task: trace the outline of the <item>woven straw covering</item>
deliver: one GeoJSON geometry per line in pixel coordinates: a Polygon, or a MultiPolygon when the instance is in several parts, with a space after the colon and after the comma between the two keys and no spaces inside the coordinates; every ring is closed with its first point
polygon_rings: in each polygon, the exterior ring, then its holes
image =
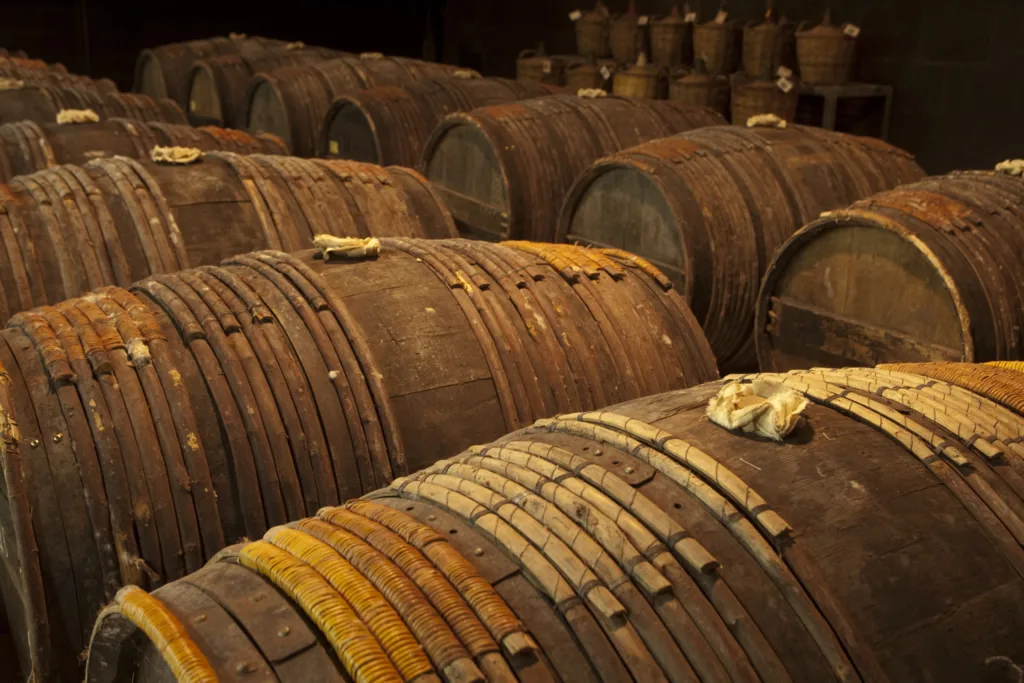
{"type": "Polygon", "coordinates": [[[1024,362],[1001,362],[997,364],[945,363],[920,363],[879,365],[879,368],[915,374],[953,384],[995,401],[1024,415],[1024,362]],[[1016,369],[1011,369],[1005,365],[1016,366],[1016,369]]]}

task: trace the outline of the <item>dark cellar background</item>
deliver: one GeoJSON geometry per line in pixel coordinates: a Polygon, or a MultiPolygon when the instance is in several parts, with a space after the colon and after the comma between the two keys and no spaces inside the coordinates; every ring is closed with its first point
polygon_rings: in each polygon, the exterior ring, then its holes
{"type": "MultiPolygon", "coordinates": [[[[294,0],[278,3],[230,3],[217,0],[135,3],[118,0],[8,0],[3,3],[0,46],[25,49],[31,57],[63,62],[71,71],[114,78],[123,90],[131,88],[134,59],[142,47],[235,31],[292,40],[354,51],[373,51],[457,62],[494,76],[513,76],[516,54],[543,39],[550,54],[574,51],[574,32],[566,15],[584,0],[395,0],[333,1],[294,0]]],[[[1024,38],[1024,0],[831,0],[835,21],[850,21],[862,26],[857,62],[857,79],[896,86],[890,141],[916,154],[924,167],[933,174],[956,168],[988,167],[1005,158],[1024,156],[1024,130],[1017,116],[1024,108],[1024,38]]],[[[777,0],[781,13],[796,20],[819,20],[826,3],[822,0],[777,0]]],[[[731,18],[754,19],[764,15],[764,0],[734,0],[728,4],[731,18]]],[[[638,0],[638,13],[666,13],[671,0],[638,0]]],[[[707,20],[718,7],[717,0],[691,0],[691,7],[707,20]]],[[[624,11],[628,0],[607,0],[613,12],[624,11]]]]}

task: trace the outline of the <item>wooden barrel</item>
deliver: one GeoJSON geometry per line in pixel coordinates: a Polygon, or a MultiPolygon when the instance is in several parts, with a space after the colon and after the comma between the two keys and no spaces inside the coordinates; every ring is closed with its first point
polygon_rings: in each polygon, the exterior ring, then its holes
{"type": "Polygon", "coordinates": [[[798,229],[819,214],[894,185],[918,179],[924,174],[908,154],[895,148],[849,136],[801,126],[741,128],[720,126],[692,131],[625,150],[596,162],[579,176],[568,195],[558,222],[557,240],[625,249],[653,261],[677,284],[703,326],[722,369],[752,369],[755,355],[750,330],[760,280],[777,249],[798,229]]]}
{"type": "Polygon", "coordinates": [[[768,270],[759,296],[755,334],[759,360],[765,369],[785,369],[840,362],[847,363],[1014,360],[1024,358],[1024,231],[1024,180],[999,172],[977,171],[933,177],[885,192],[822,216],[798,232],[781,248],[768,270]]]}
{"type": "Polygon", "coordinates": [[[86,76],[68,73],[65,67],[61,64],[52,65],[40,60],[22,59],[3,56],[0,60],[0,78],[31,84],[54,85],[92,91],[107,92],[118,92],[116,84],[109,79],[103,79],[95,80],[86,76]]]}
{"type": "Polygon", "coordinates": [[[102,119],[113,117],[122,117],[145,121],[165,121],[171,123],[187,123],[185,116],[179,105],[169,99],[155,100],[146,96],[129,93],[105,92],[52,85],[26,83],[19,87],[0,89],[0,124],[26,120],[40,124],[54,122],[59,112],[65,109],[91,109],[102,119]]]}
{"type": "Polygon", "coordinates": [[[617,97],[584,98],[573,95],[556,95],[450,114],[435,130],[425,147],[420,167],[446,201],[462,234],[485,239],[525,238],[552,242],[559,208],[575,177],[598,158],[644,141],[699,127],[724,123],[723,117],[709,110],[667,101],[634,100],[617,97]]]}
{"type": "Polygon", "coordinates": [[[1014,681],[1024,660],[1024,560],[1019,462],[1024,422],[1020,414],[959,388],[918,375],[857,369],[745,377],[729,390],[787,389],[808,402],[800,423],[784,444],[720,428],[706,419],[706,406],[723,387],[715,383],[620,405],[608,410],[564,415],[456,455],[367,496],[270,530],[259,540],[227,548],[197,573],[148,593],[134,587],[121,590],[96,623],[87,660],[87,683],[172,681],[185,668],[198,680],[227,679],[243,661],[249,675],[286,681],[318,680],[371,680],[634,681],[1014,681]],[[953,393],[963,401],[938,417],[930,405],[953,393]]]}
{"type": "Polygon", "coordinates": [[[23,477],[6,476],[5,502],[14,501],[11,515],[0,515],[4,540],[17,550],[1,568],[10,623],[25,635],[19,655],[38,681],[77,680],[78,654],[88,641],[92,620],[122,584],[156,587],[197,569],[225,545],[387,484],[474,443],[481,443],[541,418],[683,387],[718,376],[699,327],[662,275],[629,255],[606,254],[563,246],[385,238],[379,257],[325,262],[312,253],[262,252],[230,258],[224,265],[152,277],[125,290],[112,288],[15,317],[0,337],[2,426],[20,424],[21,448],[5,448],[4,473],[22,464],[23,477]],[[14,518],[33,527],[37,566],[13,566],[27,537],[15,531],[14,518]],[[17,462],[16,452],[34,456],[17,462]]]}
{"type": "Polygon", "coordinates": [[[245,53],[251,56],[276,48],[282,50],[286,42],[259,37],[229,36],[173,43],[142,50],[136,60],[135,69],[134,91],[155,98],[169,97],[187,108],[189,75],[194,63],[199,60],[220,55],[245,53]]]}
{"type": "Polygon", "coordinates": [[[450,113],[552,94],[558,88],[541,83],[498,78],[448,78],[417,81],[397,86],[373,87],[337,97],[329,108],[322,124],[317,152],[317,156],[346,158],[375,163],[414,167],[421,158],[424,145],[435,128],[450,113]]]}
{"type": "MultiPolygon", "coordinates": [[[[246,129],[270,132],[284,139],[298,156],[315,156],[326,116],[337,98],[356,93],[366,88],[406,85],[441,74],[451,77],[458,69],[444,65],[397,57],[344,57],[313,64],[282,68],[255,76],[250,83],[246,98],[246,129]]],[[[475,71],[462,70],[467,77],[480,77],[475,71]]]]}
{"type": "Polygon", "coordinates": [[[189,165],[165,165],[125,158],[96,159],[81,167],[61,166],[12,179],[8,186],[0,186],[0,316],[4,319],[19,311],[60,301],[103,285],[126,285],[145,276],[214,263],[232,255],[267,248],[293,251],[311,247],[314,235],[327,234],[345,237],[393,236],[438,238],[457,235],[452,218],[424,178],[411,169],[382,167],[339,160],[303,160],[290,157],[211,152],[189,165]]]}
{"type": "Polygon", "coordinates": [[[345,53],[325,48],[312,48],[300,47],[292,50],[269,51],[259,56],[250,57],[240,54],[226,54],[195,61],[188,77],[188,116],[192,125],[213,125],[240,128],[245,127],[246,120],[245,105],[247,88],[251,78],[257,73],[283,67],[333,59],[345,53]]]}
{"type": "Polygon", "coordinates": [[[8,182],[13,176],[31,173],[62,164],[83,164],[94,158],[122,156],[138,159],[149,159],[153,146],[178,146],[196,148],[205,151],[223,150],[240,153],[287,154],[287,149],[280,139],[267,133],[251,134],[242,131],[211,127],[196,128],[179,124],[147,123],[128,119],[112,118],[101,122],[60,125],[55,123],[37,124],[31,120],[0,125],[0,182],[8,182]]]}

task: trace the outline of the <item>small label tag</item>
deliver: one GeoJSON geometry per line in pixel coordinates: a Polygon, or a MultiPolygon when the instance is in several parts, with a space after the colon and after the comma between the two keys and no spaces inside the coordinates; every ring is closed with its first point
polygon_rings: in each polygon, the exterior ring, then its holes
{"type": "Polygon", "coordinates": [[[603,65],[600,70],[601,75],[604,80],[608,80],[611,76],[612,72],[607,65],[603,65]]]}
{"type": "Polygon", "coordinates": [[[638,17],[637,23],[642,26],[648,24],[649,22],[649,16],[645,15],[643,15],[638,17]]]}
{"type": "Polygon", "coordinates": [[[568,16],[571,22],[575,22],[582,18],[582,13],[579,9],[571,11],[568,16]]]}
{"type": "Polygon", "coordinates": [[[843,33],[848,36],[852,38],[856,38],[859,36],[861,29],[856,25],[847,23],[843,28],[843,33]]]}
{"type": "Polygon", "coordinates": [[[723,24],[727,21],[728,13],[724,10],[719,10],[716,15],[714,19],[714,23],[723,24]]]}
{"type": "Polygon", "coordinates": [[[189,108],[190,112],[195,112],[197,108],[197,102],[194,100],[190,100],[189,104],[189,108]]]}
{"type": "Polygon", "coordinates": [[[778,89],[784,93],[789,93],[793,89],[794,85],[788,78],[780,77],[776,82],[778,89]]]}
{"type": "Polygon", "coordinates": [[[551,60],[545,60],[542,64],[542,72],[549,75],[552,71],[552,65],[551,60]]]}
{"type": "Polygon", "coordinates": [[[333,139],[329,141],[329,152],[332,154],[339,154],[340,146],[338,140],[333,140],[333,139]]]}
{"type": "Polygon", "coordinates": [[[689,12],[685,14],[683,19],[685,23],[695,23],[697,20],[697,12],[689,12]]]}
{"type": "Polygon", "coordinates": [[[781,78],[789,79],[793,75],[793,71],[786,66],[780,65],[777,70],[777,76],[781,78]]]}

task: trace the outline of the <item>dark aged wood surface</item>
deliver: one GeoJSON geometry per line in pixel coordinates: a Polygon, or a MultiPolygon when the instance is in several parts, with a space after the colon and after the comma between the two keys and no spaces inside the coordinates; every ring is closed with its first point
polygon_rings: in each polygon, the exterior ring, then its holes
{"type": "Polygon", "coordinates": [[[998,172],[976,171],[932,177],[873,196],[816,220],[787,241],[769,268],[758,302],[755,336],[762,368],[785,369],[824,365],[937,360],[983,361],[1020,358],[1024,343],[1024,282],[1020,276],[1024,245],[1020,229],[1024,208],[1024,180],[998,172]]]}
{"type": "Polygon", "coordinates": [[[18,642],[20,660],[43,681],[72,679],[96,614],[123,582],[154,587],[194,570],[225,545],[369,491],[466,447],[548,416],[690,385],[717,377],[713,358],[697,324],[668,282],[631,260],[572,247],[510,247],[469,241],[386,238],[378,258],[325,263],[310,251],[290,255],[270,250],[231,258],[222,265],[153,276],[132,285],[131,292],[113,287],[16,316],[0,337],[2,415],[20,421],[23,474],[15,480],[6,469],[0,532],[6,542],[37,545],[40,553],[6,555],[1,574],[9,623],[35,640],[18,642]],[[21,556],[39,563],[18,571],[21,556]]]}

